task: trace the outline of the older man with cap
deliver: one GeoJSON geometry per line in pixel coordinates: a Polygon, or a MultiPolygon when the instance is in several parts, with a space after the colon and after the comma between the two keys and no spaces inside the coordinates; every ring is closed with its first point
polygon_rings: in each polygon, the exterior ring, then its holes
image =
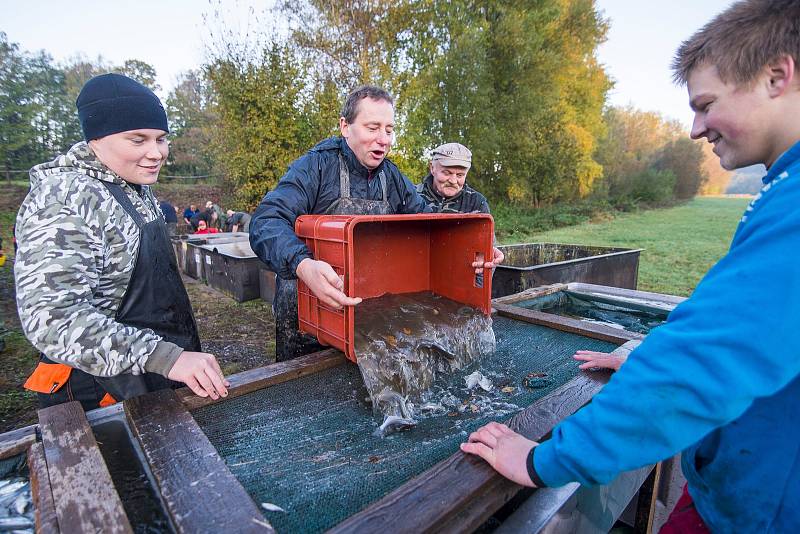
{"type": "MultiPolygon", "coordinates": [[[[440,213],[490,213],[488,202],[485,196],[466,184],[467,175],[471,166],[472,154],[468,148],[458,143],[446,143],[433,150],[429,168],[430,172],[416,188],[419,193],[434,210],[440,213]]],[[[502,263],[504,256],[500,249],[494,248],[492,264],[496,265],[502,263]]]]}
{"type": "Polygon", "coordinates": [[[75,102],[85,140],[50,162],[35,166],[30,172],[31,188],[18,213],[16,229],[20,241],[15,266],[17,302],[21,324],[28,339],[41,353],[40,362],[24,387],[38,393],[41,408],[77,399],[86,410],[156,390],[185,384],[202,397],[226,396],[228,385],[213,354],[202,353],[189,299],[178,271],[164,220],[150,186],[155,183],[168,154],[166,114],[157,96],[142,84],[119,74],[105,74],[87,81],[75,102]]]}

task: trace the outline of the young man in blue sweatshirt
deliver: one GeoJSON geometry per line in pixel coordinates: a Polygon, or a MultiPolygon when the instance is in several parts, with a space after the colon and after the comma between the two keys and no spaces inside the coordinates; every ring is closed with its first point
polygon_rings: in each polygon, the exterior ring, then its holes
{"type": "Polygon", "coordinates": [[[473,433],[461,450],[481,456],[503,475],[525,486],[559,486],[574,480],[587,485],[608,483],[620,472],[658,462],[682,450],[682,466],[691,498],[706,527],[715,532],[800,532],[800,269],[796,257],[800,247],[800,2],[795,0],[748,0],[734,4],[680,46],[674,62],[675,80],[686,84],[695,116],[691,136],[708,139],[726,170],[763,162],[768,169],[763,188],[744,213],[728,252],[706,275],[690,298],[675,309],[666,324],[652,332],[590,404],[555,428],[550,440],[537,444],[494,422],[473,433]]]}

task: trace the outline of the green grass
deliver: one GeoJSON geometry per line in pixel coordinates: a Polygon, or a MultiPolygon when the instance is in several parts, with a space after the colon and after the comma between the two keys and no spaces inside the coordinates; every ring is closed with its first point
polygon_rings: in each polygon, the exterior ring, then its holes
{"type": "Polygon", "coordinates": [[[700,197],[677,207],[616,215],[611,220],[595,223],[588,223],[542,232],[527,233],[519,229],[511,236],[499,236],[503,244],[527,242],[546,242],[609,246],[645,249],[640,258],[639,277],[639,289],[677,295],[688,296],[708,269],[726,253],[737,224],[749,200],[740,198],[718,198],[700,197]]]}
{"type": "Polygon", "coordinates": [[[584,200],[577,202],[547,206],[537,209],[499,204],[492,205],[492,214],[495,220],[495,229],[497,237],[502,241],[517,242],[522,238],[535,232],[542,232],[557,228],[579,224],[592,221],[609,220],[619,213],[608,201],[584,200]]]}

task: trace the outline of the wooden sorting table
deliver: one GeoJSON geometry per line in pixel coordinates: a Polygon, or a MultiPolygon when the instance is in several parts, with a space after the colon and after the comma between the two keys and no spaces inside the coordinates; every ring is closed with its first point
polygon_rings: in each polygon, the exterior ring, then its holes
{"type": "MultiPolygon", "coordinates": [[[[131,526],[97,445],[90,423],[110,413],[122,414],[142,453],[172,526],[176,532],[269,532],[273,529],[198,426],[190,411],[344,364],[351,365],[340,351],[326,350],[286,362],[277,363],[230,376],[229,396],[224,400],[197,397],[186,388],[157,392],[84,414],[76,401],[39,411],[39,424],[0,435],[0,458],[27,453],[34,503],[37,532],[132,532],[131,526]]],[[[334,527],[331,532],[471,532],[513,499],[520,501],[541,490],[530,491],[500,476],[483,461],[458,451],[334,527]]],[[[499,315],[622,345],[643,335],[521,308],[513,303],[565,289],[614,293],[625,298],[646,298],[674,306],[681,298],[582,284],[557,284],[494,300],[493,307],[499,315]]],[[[530,439],[542,441],[559,422],[586,404],[608,382],[608,372],[582,373],[512,417],[507,424],[530,439]]],[[[663,468],[660,463],[655,469],[646,468],[638,475],[645,480],[639,491],[634,524],[637,532],[652,532],[663,468]]],[[[543,529],[576,492],[577,488],[558,489],[535,514],[543,529]]]]}

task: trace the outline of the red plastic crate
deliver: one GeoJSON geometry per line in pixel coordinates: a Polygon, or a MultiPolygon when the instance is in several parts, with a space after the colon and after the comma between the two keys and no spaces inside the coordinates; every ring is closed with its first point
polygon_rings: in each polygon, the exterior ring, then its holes
{"type": "MultiPolygon", "coordinates": [[[[396,294],[426,291],[481,309],[488,316],[491,312],[491,269],[484,269],[483,287],[476,287],[476,276],[471,264],[479,253],[488,259],[492,259],[493,219],[489,214],[421,214],[413,215],[305,215],[298,218],[295,225],[296,235],[305,241],[315,260],[327,261],[342,278],[347,296],[366,298],[376,297],[389,293],[396,294]]],[[[353,343],[355,311],[353,305],[336,310],[320,302],[302,281],[298,280],[298,310],[300,330],[315,336],[321,343],[340,349],[352,362],[356,361],[353,343]]]]}

